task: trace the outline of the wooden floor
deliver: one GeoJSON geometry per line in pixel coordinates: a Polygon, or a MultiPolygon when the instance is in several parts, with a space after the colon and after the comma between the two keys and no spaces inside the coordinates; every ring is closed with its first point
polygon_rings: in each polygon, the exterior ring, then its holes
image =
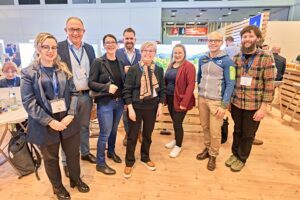
{"type": "MultiPolygon", "coordinates": [[[[83,180],[90,185],[91,191],[84,195],[75,190],[70,188],[68,181],[64,176],[63,180],[73,199],[82,200],[96,199],[107,200],[113,199],[130,200],[142,199],[151,200],[173,200],[224,199],[263,200],[283,199],[293,200],[300,199],[300,123],[296,121],[291,128],[286,121],[281,121],[279,111],[274,108],[261,124],[257,136],[265,142],[262,146],[253,146],[250,158],[241,173],[233,173],[224,164],[225,160],[229,157],[232,138],[230,134],[228,142],[221,147],[219,156],[217,160],[217,168],[213,173],[206,169],[207,160],[199,161],[195,159],[196,155],[203,147],[203,135],[190,133],[184,136],[183,150],[179,157],[174,159],[168,158],[169,150],[164,148],[164,144],[170,141],[173,136],[161,136],[157,131],[153,135],[153,141],[151,151],[151,158],[157,165],[157,171],[149,171],[137,161],[132,177],[128,180],[124,179],[122,175],[124,164],[115,164],[109,160],[108,164],[117,170],[117,174],[113,176],[106,176],[96,171],[95,166],[85,162],[81,163],[83,180]]],[[[18,199],[27,200],[37,199],[42,200],[55,199],[49,182],[42,165],[39,171],[42,180],[38,182],[33,174],[19,180],[11,167],[7,163],[0,167],[0,199],[6,199],[13,200],[18,199]]],[[[116,150],[124,159],[125,149],[121,144],[124,132],[120,129],[116,146],[116,150]]],[[[92,147],[96,146],[96,139],[91,139],[92,147]]],[[[231,134],[233,124],[230,120],[230,132],[231,134]]],[[[139,157],[139,150],[136,155],[139,157]]]]}

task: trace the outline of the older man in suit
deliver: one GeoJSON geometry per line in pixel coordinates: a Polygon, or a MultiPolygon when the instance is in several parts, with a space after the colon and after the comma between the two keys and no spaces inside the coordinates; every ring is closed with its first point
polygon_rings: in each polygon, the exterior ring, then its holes
{"type": "MultiPolygon", "coordinates": [[[[95,54],[94,50],[92,46],[82,41],[85,32],[84,25],[81,19],[77,17],[71,17],[67,19],[66,24],[65,31],[67,35],[67,39],[63,41],[58,43],[58,53],[61,58],[61,60],[65,62],[73,75],[74,82],[76,89],[79,93],[78,106],[78,114],[80,122],[81,130],[81,142],[80,146],[81,154],[81,159],[88,161],[95,164],[96,160],[95,156],[90,153],[89,138],[89,129],[90,115],[93,103],[91,98],[89,95],[88,78],[90,67],[92,63],[95,58],[95,54]]],[[[68,169],[65,162],[64,155],[63,158],[63,163],[66,176],[68,176],[68,169]]]]}

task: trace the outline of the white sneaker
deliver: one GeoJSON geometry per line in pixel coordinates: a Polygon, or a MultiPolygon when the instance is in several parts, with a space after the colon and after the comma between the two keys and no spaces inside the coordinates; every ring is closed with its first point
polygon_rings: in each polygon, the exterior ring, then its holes
{"type": "Polygon", "coordinates": [[[176,144],[176,140],[175,139],[171,141],[164,146],[169,149],[175,148],[174,147],[176,144]]]}
{"type": "Polygon", "coordinates": [[[176,158],[179,154],[181,151],[181,147],[175,146],[172,150],[169,155],[171,158],[176,158]]]}

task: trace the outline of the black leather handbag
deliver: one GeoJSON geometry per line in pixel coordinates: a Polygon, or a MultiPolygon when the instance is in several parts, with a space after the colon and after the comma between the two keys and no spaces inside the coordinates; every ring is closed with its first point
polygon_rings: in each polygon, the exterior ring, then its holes
{"type": "Polygon", "coordinates": [[[223,124],[221,128],[221,144],[225,143],[227,141],[228,137],[228,125],[229,125],[228,121],[228,117],[225,118],[227,119],[223,119],[223,124]]]}

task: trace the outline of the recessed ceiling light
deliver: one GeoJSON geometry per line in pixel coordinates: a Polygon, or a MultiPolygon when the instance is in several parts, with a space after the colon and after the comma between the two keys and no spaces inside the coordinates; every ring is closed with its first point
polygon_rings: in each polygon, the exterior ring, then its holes
{"type": "Polygon", "coordinates": [[[231,12],[228,12],[228,15],[231,15],[231,12]]]}
{"type": "Polygon", "coordinates": [[[239,11],[239,9],[231,9],[231,11],[239,11]]]}
{"type": "Polygon", "coordinates": [[[173,25],[175,23],[173,22],[167,22],[168,25],[173,25]]]}
{"type": "Polygon", "coordinates": [[[206,12],[208,10],[204,9],[199,10],[202,12],[206,12]]]}
{"type": "Polygon", "coordinates": [[[173,9],[175,10],[171,10],[172,13],[177,12],[177,10],[173,9]]]}
{"type": "Polygon", "coordinates": [[[201,12],[198,14],[203,15],[203,13],[201,12]]]}
{"type": "Polygon", "coordinates": [[[188,22],[187,24],[191,25],[195,24],[195,22],[188,22]]]}
{"type": "Polygon", "coordinates": [[[223,15],[221,16],[223,17],[227,17],[229,15],[225,14],[223,15]]]}

